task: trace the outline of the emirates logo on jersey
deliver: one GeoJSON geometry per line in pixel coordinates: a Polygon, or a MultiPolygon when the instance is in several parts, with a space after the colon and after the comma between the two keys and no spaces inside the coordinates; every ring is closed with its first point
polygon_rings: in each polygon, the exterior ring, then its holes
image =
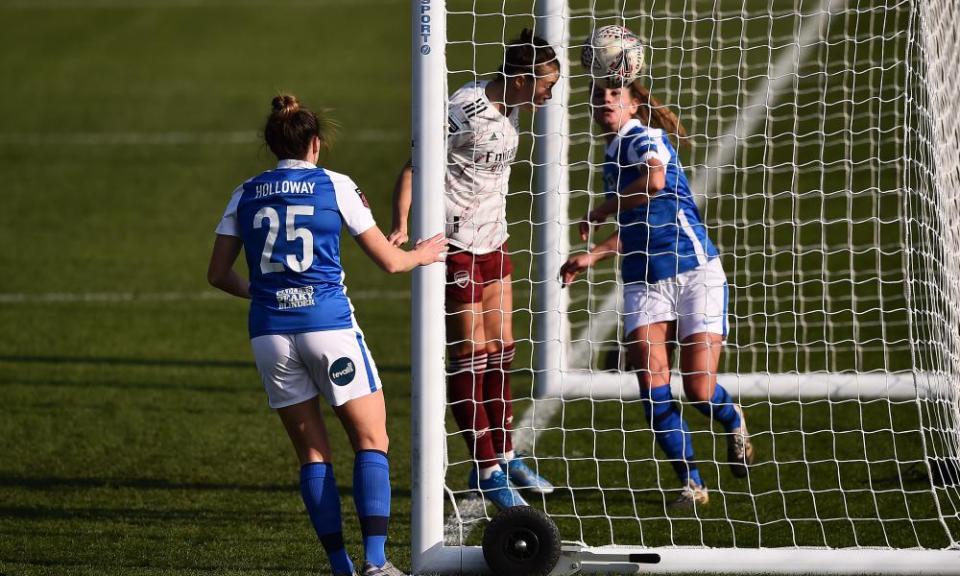
{"type": "Polygon", "coordinates": [[[516,147],[504,150],[499,148],[487,150],[478,149],[476,154],[474,154],[475,169],[488,172],[501,173],[508,169],[511,162],[515,159],[517,151],[516,147]]]}

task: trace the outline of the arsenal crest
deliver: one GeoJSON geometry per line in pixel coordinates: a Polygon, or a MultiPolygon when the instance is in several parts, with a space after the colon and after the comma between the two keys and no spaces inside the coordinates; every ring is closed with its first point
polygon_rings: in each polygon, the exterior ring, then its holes
{"type": "Polygon", "coordinates": [[[454,283],[457,287],[461,288],[465,288],[469,284],[470,280],[470,275],[468,271],[464,270],[459,270],[454,275],[454,283]]]}

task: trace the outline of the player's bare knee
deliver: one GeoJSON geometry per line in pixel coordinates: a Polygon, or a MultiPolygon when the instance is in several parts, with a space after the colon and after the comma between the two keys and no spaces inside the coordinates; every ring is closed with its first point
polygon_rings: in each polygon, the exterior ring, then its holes
{"type": "Polygon", "coordinates": [[[299,463],[302,466],[312,463],[319,462],[329,462],[331,459],[331,455],[322,449],[318,448],[295,446],[296,451],[299,463]]]}
{"type": "Polygon", "coordinates": [[[514,341],[511,339],[496,339],[492,340],[487,340],[485,347],[486,354],[494,354],[502,352],[505,349],[509,348],[514,345],[514,341]]]}
{"type": "Polygon", "coordinates": [[[377,450],[387,453],[389,446],[389,437],[385,430],[379,431],[369,430],[359,431],[355,434],[354,441],[354,447],[355,451],[368,450],[377,450]]]}

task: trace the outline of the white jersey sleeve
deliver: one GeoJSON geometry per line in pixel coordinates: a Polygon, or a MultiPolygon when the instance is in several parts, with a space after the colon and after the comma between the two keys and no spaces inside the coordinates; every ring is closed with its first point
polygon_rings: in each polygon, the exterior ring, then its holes
{"type": "Polygon", "coordinates": [[[216,229],[216,234],[220,235],[235,236],[240,236],[237,220],[237,210],[239,202],[243,192],[243,187],[241,186],[234,191],[221,220],[216,229]]]}
{"type": "Polygon", "coordinates": [[[345,175],[327,171],[335,190],[337,204],[343,220],[352,236],[361,234],[376,225],[375,221],[366,198],[360,188],[355,184],[353,180],[345,175]]]}
{"type": "Polygon", "coordinates": [[[657,159],[664,165],[668,164],[672,158],[669,150],[663,141],[663,130],[654,128],[645,128],[632,136],[627,151],[627,160],[632,165],[643,163],[647,163],[650,159],[657,159]]]}

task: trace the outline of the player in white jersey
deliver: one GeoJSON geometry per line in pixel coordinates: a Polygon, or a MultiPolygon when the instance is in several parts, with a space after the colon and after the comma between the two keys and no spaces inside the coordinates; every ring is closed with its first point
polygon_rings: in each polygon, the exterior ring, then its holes
{"type": "Polygon", "coordinates": [[[247,181],[236,190],[218,227],[208,272],[209,283],[229,293],[250,300],[249,329],[254,356],[271,408],[275,408],[291,440],[301,466],[301,494],[312,523],[336,576],[356,575],[342,538],[340,499],[334,478],[328,437],[317,397],[322,395],[340,419],[356,452],[353,475],[354,497],[361,526],[365,557],[363,576],[403,576],[384,556],[390,507],[388,445],[384,399],[378,374],[346,293],[340,261],[340,235],[343,224],[373,261],[388,272],[406,272],[418,266],[441,261],[446,242],[440,234],[405,252],[391,244],[376,225],[364,195],[349,177],[316,166],[320,153],[329,140],[326,125],[316,114],[302,107],[292,95],[276,96],[264,132],[266,143],[279,160],[278,166],[247,181]],[[243,248],[249,269],[249,281],[234,272],[232,266],[243,248]]]}
{"type": "Polygon", "coordinates": [[[668,136],[685,137],[685,131],[674,114],[658,102],[639,81],[628,86],[608,87],[597,81],[591,87],[594,122],[604,131],[608,143],[604,166],[606,200],[581,223],[581,238],[587,240],[590,223],[601,223],[615,214],[619,228],[612,236],[585,253],[570,257],[560,271],[566,285],[581,271],[616,253],[624,254],[621,271],[624,287],[624,328],[628,357],[638,373],[644,409],[657,441],[673,465],[683,488],[673,505],[683,507],[708,504],[708,491],[695,461],[690,432],[671,395],[669,383],[673,351],[678,343],[685,395],[701,413],[722,425],[727,433],[730,468],[735,476],[744,477],[754,456],[742,409],[716,380],[720,353],[727,331],[727,284],[717,250],[707,235],[676,152],[668,136]]]}
{"type": "MultiPolygon", "coordinates": [[[[510,369],[515,352],[512,325],[511,263],[507,246],[506,200],[511,166],[517,154],[519,113],[544,104],[551,96],[552,87],[559,78],[559,66],[554,49],[527,29],[507,46],[499,72],[491,81],[467,83],[450,97],[448,112],[448,142],[445,198],[446,234],[452,247],[447,259],[447,278],[448,400],[475,464],[467,484],[480,491],[500,508],[527,504],[514,487],[525,488],[538,493],[550,493],[554,487],[515,455],[511,439],[512,395],[509,381],[510,369]]],[[[411,200],[411,170],[409,162],[399,177],[394,196],[394,227],[389,239],[399,246],[408,239],[407,221],[411,200]]]]}

